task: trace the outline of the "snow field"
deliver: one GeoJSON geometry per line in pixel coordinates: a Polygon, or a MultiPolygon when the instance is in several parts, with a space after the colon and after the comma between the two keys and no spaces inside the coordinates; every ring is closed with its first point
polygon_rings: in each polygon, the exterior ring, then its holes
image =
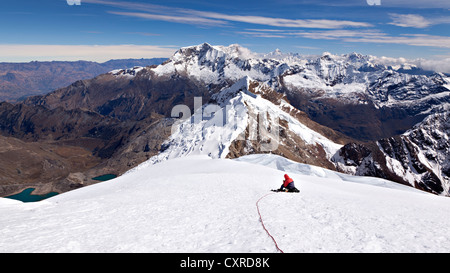
{"type": "Polygon", "coordinates": [[[274,245],[260,224],[255,202],[272,189],[280,187],[283,177],[283,166],[289,166],[289,173],[302,193],[296,194],[280,193],[269,195],[261,200],[259,204],[264,223],[284,252],[450,252],[450,199],[424,193],[408,187],[390,187],[391,182],[373,178],[357,177],[347,179],[328,171],[321,173],[314,167],[308,171],[307,165],[294,168],[294,163],[287,164],[286,159],[271,155],[246,156],[239,160],[213,159],[203,156],[194,156],[170,160],[135,170],[115,179],[62,194],[37,203],[24,203],[0,198],[0,252],[193,252],[197,253],[226,252],[277,252],[274,245]]]}

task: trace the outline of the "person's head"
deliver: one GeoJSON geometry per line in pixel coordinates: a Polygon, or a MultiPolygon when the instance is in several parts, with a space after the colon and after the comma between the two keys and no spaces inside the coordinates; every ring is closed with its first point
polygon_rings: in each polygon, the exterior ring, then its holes
{"type": "Polygon", "coordinates": [[[287,174],[284,174],[284,177],[286,180],[290,178],[287,174]]]}

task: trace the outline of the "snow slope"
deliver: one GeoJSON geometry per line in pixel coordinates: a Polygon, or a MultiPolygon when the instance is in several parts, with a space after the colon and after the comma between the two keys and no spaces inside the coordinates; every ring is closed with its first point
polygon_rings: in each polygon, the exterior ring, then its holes
{"type": "Polygon", "coordinates": [[[250,252],[276,252],[276,248],[261,226],[255,205],[256,201],[272,189],[280,186],[285,167],[302,193],[296,194],[279,193],[266,196],[259,204],[264,223],[284,252],[450,252],[450,199],[426,193],[379,179],[359,177],[344,177],[328,171],[295,163],[273,155],[253,155],[234,160],[209,158],[205,156],[190,156],[166,161],[135,170],[113,180],[71,191],[37,203],[26,203],[0,198],[0,252],[250,252]]]}
{"type": "MultiPolygon", "coordinates": [[[[309,145],[320,145],[324,150],[328,160],[343,146],[330,140],[306,126],[278,106],[256,94],[250,92],[249,87],[253,81],[250,77],[244,77],[229,88],[224,89],[213,96],[214,103],[208,103],[198,108],[191,117],[179,120],[169,139],[164,143],[165,147],[161,153],[144,163],[140,168],[148,164],[153,164],[165,160],[188,155],[207,155],[213,158],[225,158],[229,154],[230,146],[234,140],[257,140],[257,134],[261,133],[260,125],[254,120],[258,117],[266,123],[263,127],[277,127],[282,119],[288,124],[288,128],[302,140],[309,145]],[[247,128],[251,128],[250,136],[246,137],[244,132],[247,128]]],[[[272,138],[277,145],[281,141],[277,129],[266,138],[272,138]]],[[[294,108],[285,101],[282,101],[284,107],[288,109],[294,108]]],[[[267,144],[266,151],[272,151],[277,149],[267,144]]]]}

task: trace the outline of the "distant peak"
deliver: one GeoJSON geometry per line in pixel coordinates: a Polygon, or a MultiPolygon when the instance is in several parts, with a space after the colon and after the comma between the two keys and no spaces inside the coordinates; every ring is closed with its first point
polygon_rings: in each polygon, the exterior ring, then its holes
{"type": "Polygon", "coordinates": [[[255,56],[255,54],[250,50],[238,44],[233,44],[225,47],[223,46],[216,46],[219,48],[231,57],[234,58],[240,58],[245,59],[254,58],[255,56]]]}
{"type": "Polygon", "coordinates": [[[198,44],[200,45],[195,45],[179,48],[181,49],[177,51],[180,53],[189,53],[197,51],[205,51],[211,49],[212,47],[211,45],[205,42],[206,43],[198,44]]]}
{"type": "Polygon", "coordinates": [[[197,46],[199,49],[208,50],[214,47],[208,43],[207,44],[206,42],[202,44],[197,46]]]}
{"type": "Polygon", "coordinates": [[[354,59],[359,59],[363,58],[363,55],[359,53],[355,52],[351,52],[353,53],[348,54],[349,58],[354,59]]]}
{"type": "Polygon", "coordinates": [[[333,60],[334,55],[329,52],[323,52],[321,58],[320,56],[320,60],[330,61],[334,61],[333,60]]]}
{"type": "Polygon", "coordinates": [[[282,51],[278,48],[276,48],[276,49],[268,54],[270,56],[279,56],[283,55],[282,51]]]}
{"type": "Polygon", "coordinates": [[[200,58],[205,55],[210,54],[212,51],[214,56],[222,56],[227,55],[232,58],[240,58],[245,59],[253,58],[257,55],[245,47],[238,44],[232,44],[228,46],[217,45],[217,46],[210,45],[210,44],[205,42],[205,43],[193,46],[184,47],[177,51],[174,56],[176,60],[182,56],[189,57],[196,55],[200,57],[200,58]]]}
{"type": "Polygon", "coordinates": [[[192,49],[210,48],[212,47],[209,43],[205,42],[204,43],[196,45],[186,46],[187,47],[182,47],[181,50],[192,49]]]}

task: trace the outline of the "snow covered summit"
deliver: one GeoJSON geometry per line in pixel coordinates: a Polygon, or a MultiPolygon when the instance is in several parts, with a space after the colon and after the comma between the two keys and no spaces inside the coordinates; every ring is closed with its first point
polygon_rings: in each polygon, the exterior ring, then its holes
{"type": "Polygon", "coordinates": [[[212,46],[207,43],[195,46],[182,48],[175,53],[167,62],[154,69],[158,76],[176,73],[188,76],[209,84],[221,84],[239,80],[244,77],[248,76],[256,80],[267,81],[282,74],[289,66],[274,59],[268,59],[262,60],[254,53],[249,50],[238,45],[222,46],[212,46]]]}

